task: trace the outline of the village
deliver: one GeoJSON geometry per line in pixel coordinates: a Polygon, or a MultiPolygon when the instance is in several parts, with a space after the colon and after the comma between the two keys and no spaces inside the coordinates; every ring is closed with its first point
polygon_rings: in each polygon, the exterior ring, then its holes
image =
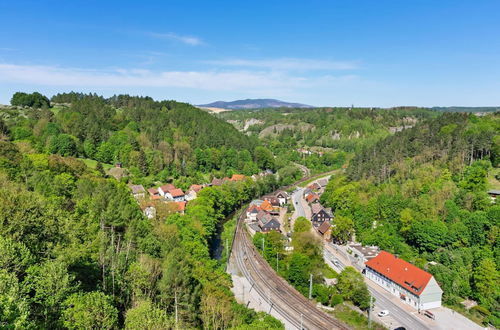
{"type": "MultiPolygon", "coordinates": [[[[167,215],[175,213],[184,214],[187,203],[197,198],[199,192],[206,187],[218,186],[230,182],[242,181],[249,178],[255,181],[261,178],[269,175],[273,175],[272,171],[268,170],[248,177],[241,174],[234,174],[230,177],[218,178],[214,177],[210,183],[193,184],[185,191],[177,187],[172,183],[168,183],[156,186],[146,189],[143,185],[130,183],[128,184],[131,194],[138,203],[143,213],[147,218],[152,219],[156,217],[159,209],[166,209],[167,215]]],[[[120,164],[115,164],[115,167],[111,169],[122,174],[123,170],[120,164]]],[[[115,174],[110,171],[110,175],[115,174]]]]}
{"type": "Polygon", "coordinates": [[[247,209],[245,222],[249,233],[253,236],[256,232],[266,233],[277,231],[283,234],[290,241],[292,236],[290,231],[296,218],[304,217],[311,221],[312,230],[323,241],[324,257],[325,262],[337,272],[341,272],[345,267],[350,266],[362,273],[371,293],[375,299],[373,313],[378,316],[378,320],[390,328],[397,326],[400,319],[407,319],[408,314],[414,316],[414,325],[424,324],[430,328],[445,329],[451,324],[460,325],[467,329],[478,329],[477,325],[460,315],[456,315],[453,311],[442,306],[442,290],[432,275],[426,271],[394,255],[375,246],[363,246],[359,243],[351,240],[345,244],[341,244],[332,237],[333,222],[334,216],[331,209],[324,207],[321,203],[321,197],[328,183],[328,178],[321,178],[310,183],[304,188],[297,188],[289,193],[280,190],[252,201],[247,209]],[[293,214],[288,213],[290,208],[294,209],[293,214]]]}

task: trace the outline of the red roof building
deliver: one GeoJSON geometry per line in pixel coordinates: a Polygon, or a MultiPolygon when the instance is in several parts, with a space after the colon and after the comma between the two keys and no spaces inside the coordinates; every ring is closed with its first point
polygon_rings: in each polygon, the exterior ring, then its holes
{"type": "Polygon", "coordinates": [[[382,250],[378,255],[365,263],[366,266],[365,271],[367,277],[373,280],[378,284],[390,292],[396,295],[413,307],[419,310],[440,307],[441,301],[442,291],[432,275],[427,272],[404,260],[397,257],[390,253],[382,250]]]}

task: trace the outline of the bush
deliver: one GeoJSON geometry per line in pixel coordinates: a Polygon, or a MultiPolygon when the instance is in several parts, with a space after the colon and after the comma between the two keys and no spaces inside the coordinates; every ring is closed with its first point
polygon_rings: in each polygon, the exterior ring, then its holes
{"type": "Polygon", "coordinates": [[[333,308],[334,307],[337,305],[342,304],[344,301],[343,296],[339,294],[335,294],[334,296],[333,294],[330,304],[333,308]]]}

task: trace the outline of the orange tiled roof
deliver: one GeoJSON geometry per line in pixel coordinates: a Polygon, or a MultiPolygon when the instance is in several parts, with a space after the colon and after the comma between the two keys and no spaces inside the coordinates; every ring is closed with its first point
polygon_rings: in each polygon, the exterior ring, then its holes
{"type": "Polygon", "coordinates": [[[239,181],[244,180],[245,176],[240,174],[233,174],[230,180],[233,181],[239,181]]]}
{"type": "Polygon", "coordinates": [[[194,184],[190,186],[190,190],[192,190],[196,192],[198,192],[204,187],[201,185],[194,184]]]}
{"type": "Polygon", "coordinates": [[[364,264],[379,273],[418,296],[422,293],[432,277],[431,274],[417,267],[412,264],[401,259],[386,251],[381,251],[376,257],[371,259],[364,264]]]}
{"type": "Polygon", "coordinates": [[[174,189],[168,190],[168,193],[173,197],[177,197],[184,196],[184,192],[181,189],[178,188],[174,189]]]}
{"type": "Polygon", "coordinates": [[[180,202],[174,202],[176,203],[178,207],[178,211],[184,211],[186,206],[186,202],[184,201],[180,202]]]}
{"type": "Polygon", "coordinates": [[[149,188],[148,191],[150,195],[157,195],[158,193],[158,189],[156,188],[149,188]]]}
{"type": "Polygon", "coordinates": [[[273,210],[273,208],[271,204],[270,205],[269,201],[265,200],[260,206],[261,209],[265,211],[269,211],[268,212],[273,210]]]}
{"type": "Polygon", "coordinates": [[[166,185],[162,185],[160,188],[165,192],[169,191],[170,190],[176,189],[174,185],[172,184],[164,184],[166,185]]]}

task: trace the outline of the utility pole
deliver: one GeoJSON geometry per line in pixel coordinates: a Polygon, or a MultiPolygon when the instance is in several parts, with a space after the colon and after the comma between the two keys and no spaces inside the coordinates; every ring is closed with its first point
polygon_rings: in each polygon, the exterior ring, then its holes
{"type": "Polygon", "coordinates": [[[175,320],[176,329],[178,329],[178,308],[177,295],[177,291],[175,291],[175,320]]]}
{"type": "Polygon", "coordinates": [[[226,253],[227,263],[229,260],[229,249],[228,240],[226,237],[226,253]]]}
{"type": "Polygon", "coordinates": [[[278,257],[279,253],[277,251],[276,258],[276,269],[277,273],[279,269],[279,261],[278,257]]]}
{"type": "Polygon", "coordinates": [[[309,299],[312,299],[312,290],[313,284],[312,286],[312,281],[313,277],[311,272],[310,276],[309,291],[309,299]]]}
{"type": "Polygon", "coordinates": [[[368,313],[368,328],[371,329],[371,323],[372,307],[373,301],[373,297],[370,293],[370,301],[368,313]]]}
{"type": "Polygon", "coordinates": [[[264,248],[265,240],[263,236],[262,238],[262,248],[263,256],[265,256],[264,253],[264,248]]]}

